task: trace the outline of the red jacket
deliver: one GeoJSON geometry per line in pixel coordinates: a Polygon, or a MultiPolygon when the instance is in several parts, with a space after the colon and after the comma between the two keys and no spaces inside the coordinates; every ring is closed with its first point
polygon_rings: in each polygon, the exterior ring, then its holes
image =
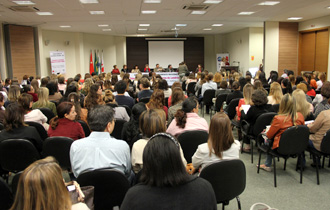
{"type": "Polygon", "coordinates": [[[150,68],[144,68],[144,72],[150,72],[150,68]]]}
{"type": "Polygon", "coordinates": [[[114,74],[120,74],[120,73],[119,69],[113,69],[111,73],[114,74]]]}
{"type": "Polygon", "coordinates": [[[58,136],[63,136],[71,138],[74,140],[75,140],[86,137],[82,127],[79,122],[75,122],[66,118],[61,118],[59,119],[58,120],[58,124],[54,131],[51,127],[52,126],[49,127],[48,132],[49,137],[58,136]]]}

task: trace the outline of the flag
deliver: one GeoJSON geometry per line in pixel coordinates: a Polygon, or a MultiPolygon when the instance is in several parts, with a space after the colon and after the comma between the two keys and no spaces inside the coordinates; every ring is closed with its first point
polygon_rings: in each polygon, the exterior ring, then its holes
{"type": "Polygon", "coordinates": [[[98,70],[97,71],[97,75],[101,73],[101,62],[99,52],[98,50],[98,55],[97,62],[98,60],[97,66],[98,70]]]}
{"type": "Polygon", "coordinates": [[[103,51],[102,49],[102,53],[101,66],[101,71],[103,74],[104,70],[104,60],[103,55],[103,51]]]}
{"type": "Polygon", "coordinates": [[[96,51],[95,49],[94,63],[94,69],[96,74],[98,74],[98,70],[97,65],[98,67],[98,61],[96,51]]]}
{"type": "Polygon", "coordinates": [[[93,60],[92,54],[92,52],[91,50],[90,61],[90,69],[89,70],[91,75],[94,71],[93,60]]]}

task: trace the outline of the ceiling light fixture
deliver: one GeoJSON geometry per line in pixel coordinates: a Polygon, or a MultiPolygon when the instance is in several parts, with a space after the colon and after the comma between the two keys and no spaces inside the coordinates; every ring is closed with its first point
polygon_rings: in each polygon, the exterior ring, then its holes
{"type": "Polygon", "coordinates": [[[280,3],[279,1],[264,1],[266,2],[262,2],[257,5],[266,6],[272,6],[276,5],[280,3]]]}
{"type": "Polygon", "coordinates": [[[212,24],[213,27],[218,27],[223,26],[223,24],[212,24]]]}
{"type": "Polygon", "coordinates": [[[140,27],[149,27],[151,25],[149,24],[139,24],[140,27]]]}
{"type": "Polygon", "coordinates": [[[156,12],[156,10],[144,10],[140,12],[143,14],[155,14],[156,12]]]}
{"type": "Polygon", "coordinates": [[[327,7],[326,8],[326,9],[330,9],[330,6],[329,6],[327,7]]]}
{"type": "Polygon", "coordinates": [[[64,25],[60,26],[60,28],[71,28],[71,26],[69,25],[64,25]]]}
{"type": "Polygon", "coordinates": [[[99,3],[98,0],[78,0],[83,4],[90,4],[99,3]]]}
{"type": "Polygon", "coordinates": [[[242,12],[238,13],[238,15],[251,15],[255,13],[256,12],[242,12]]]}
{"type": "Polygon", "coordinates": [[[161,0],[144,0],[144,3],[161,3],[161,0]]]}
{"type": "Polygon", "coordinates": [[[102,29],[102,31],[111,31],[111,29],[102,29]]]}
{"type": "Polygon", "coordinates": [[[91,15],[103,15],[106,13],[103,11],[89,11],[91,15]]]}
{"type": "Polygon", "coordinates": [[[198,15],[202,15],[206,13],[206,11],[200,11],[194,10],[196,11],[192,11],[191,14],[198,15]]]}
{"type": "Polygon", "coordinates": [[[291,17],[286,20],[299,20],[303,18],[301,17],[291,17]]]}
{"type": "Polygon", "coordinates": [[[141,31],[145,31],[149,29],[141,28],[140,28],[137,30],[141,31]]]}
{"type": "Polygon", "coordinates": [[[35,5],[35,3],[31,1],[12,1],[15,3],[19,5],[35,5]]]}
{"type": "Polygon", "coordinates": [[[218,4],[222,2],[224,0],[207,0],[202,3],[206,4],[218,4]]]}
{"type": "Polygon", "coordinates": [[[210,28],[205,28],[202,30],[209,31],[213,29],[210,28]]]}
{"type": "Polygon", "coordinates": [[[41,15],[45,16],[49,15],[53,15],[53,13],[49,12],[35,12],[39,15],[41,15]]]}
{"type": "Polygon", "coordinates": [[[108,27],[110,25],[106,24],[102,24],[98,25],[98,27],[108,27]]]}
{"type": "Polygon", "coordinates": [[[174,26],[183,27],[187,26],[187,24],[177,24],[174,26]]]}

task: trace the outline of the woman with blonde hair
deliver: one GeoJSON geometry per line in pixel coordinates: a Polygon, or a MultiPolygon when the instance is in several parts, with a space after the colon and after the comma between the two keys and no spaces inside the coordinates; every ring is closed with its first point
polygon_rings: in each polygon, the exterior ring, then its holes
{"type": "Polygon", "coordinates": [[[253,85],[252,85],[248,83],[244,86],[243,91],[243,97],[245,98],[240,99],[239,102],[238,106],[236,108],[237,116],[237,120],[240,121],[242,108],[242,105],[253,105],[252,99],[252,95],[254,90],[253,85]]]}
{"type": "Polygon", "coordinates": [[[81,92],[86,96],[88,95],[90,88],[94,83],[93,79],[91,78],[87,78],[84,82],[83,87],[81,92]]]}
{"type": "Polygon", "coordinates": [[[268,98],[268,104],[272,104],[272,105],[276,104],[280,104],[281,100],[283,96],[283,94],[281,86],[278,82],[273,82],[270,86],[270,90],[269,94],[267,98],[268,98]]]}
{"type": "Polygon", "coordinates": [[[40,87],[38,91],[38,101],[34,103],[33,102],[32,109],[43,108],[48,108],[53,112],[56,117],[57,114],[56,107],[54,103],[49,101],[48,99],[49,95],[49,89],[45,87],[40,87]]]}
{"type": "Polygon", "coordinates": [[[12,85],[9,87],[8,96],[8,101],[5,102],[4,107],[7,107],[10,103],[17,102],[19,97],[21,93],[20,91],[20,87],[17,85],[12,85]]]}
{"type": "Polygon", "coordinates": [[[220,87],[220,84],[223,78],[222,77],[221,73],[217,72],[214,74],[213,82],[214,81],[217,85],[217,89],[221,88],[220,87]]]}
{"type": "Polygon", "coordinates": [[[55,210],[88,209],[87,205],[81,204],[72,205],[69,193],[64,183],[62,175],[62,171],[60,167],[56,161],[53,157],[46,157],[46,158],[36,161],[24,170],[20,177],[14,203],[10,210],[55,210]],[[83,205],[83,208],[80,206],[83,205]]]}
{"type": "Polygon", "coordinates": [[[305,120],[306,120],[309,115],[312,115],[314,108],[312,104],[308,102],[307,103],[306,97],[304,91],[300,89],[295,89],[297,90],[293,91],[292,96],[295,98],[296,102],[296,108],[297,112],[299,112],[303,115],[305,120]]]}
{"type": "Polygon", "coordinates": [[[208,142],[203,144],[199,145],[195,153],[192,158],[192,163],[195,169],[201,168],[201,170],[204,166],[220,160],[229,159],[238,159],[239,157],[240,146],[240,142],[234,139],[232,131],[231,122],[228,117],[225,113],[216,113],[212,118],[210,124],[208,142]]]}

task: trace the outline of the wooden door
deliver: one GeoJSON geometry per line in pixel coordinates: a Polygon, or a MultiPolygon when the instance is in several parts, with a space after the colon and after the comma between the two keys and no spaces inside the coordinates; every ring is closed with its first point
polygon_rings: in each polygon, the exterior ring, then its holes
{"type": "Polygon", "coordinates": [[[302,38],[301,47],[301,52],[300,50],[301,56],[300,55],[301,62],[301,66],[299,69],[299,75],[301,71],[312,71],[314,70],[315,56],[315,32],[311,32],[309,33],[303,33],[301,37],[302,38]]]}
{"type": "Polygon", "coordinates": [[[315,71],[326,72],[327,72],[328,64],[328,59],[329,41],[329,34],[328,30],[324,30],[322,31],[317,31],[316,34],[316,38],[315,57],[315,71]]]}

